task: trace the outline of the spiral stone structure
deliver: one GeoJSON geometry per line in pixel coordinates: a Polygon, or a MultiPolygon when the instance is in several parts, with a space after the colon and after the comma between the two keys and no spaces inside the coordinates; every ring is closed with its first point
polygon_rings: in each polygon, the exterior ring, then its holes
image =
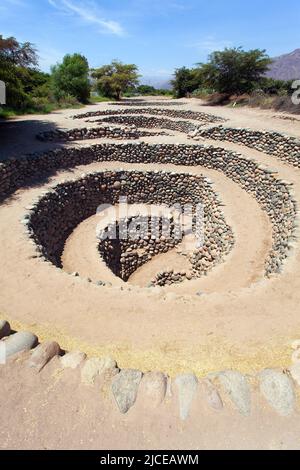
{"type": "MultiPolygon", "coordinates": [[[[280,416],[290,416],[297,411],[300,379],[298,360],[300,281],[299,209],[300,197],[300,132],[292,122],[254,115],[235,117],[236,110],[202,108],[196,100],[159,102],[148,99],[94,106],[75,116],[70,111],[59,129],[44,129],[33,136],[33,154],[7,154],[0,164],[1,272],[0,314],[4,321],[0,324],[1,344],[6,343],[10,356],[22,350],[20,362],[29,360],[30,368],[41,372],[57,360],[61,369],[80,367],[82,383],[90,385],[105,372],[113,398],[120,413],[126,413],[154,386],[156,402],[163,403],[170,387],[178,392],[179,419],[188,419],[194,397],[201,389],[213,409],[220,410],[229,396],[236,410],[244,416],[250,416],[253,408],[251,396],[257,396],[280,416]],[[190,233],[177,237],[179,230],[174,215],[160,210],[176,206],[194,208],[200,205],[203,209],[202,244],[196,244],[190,233]],[[130,237],[122,240],[118,235],[125,224],[130,237]],[[122,213],[124,198],[130,213],[122,213]],[[171,230],[167,236],[162,232],[167,226],[171,230]],[[102,220],[105,207],[109,218],[102,220]],[[122,393],[130,387],[129,396],[122,393]],[[153,237],[154,225],[159,229],[153,237]],[[159,212],[147,212],[150,207],[159,212]]],[[[196,225],[196,214],[191,210],[189,214],[192,230],[196,225]]]]}
{"type": "MultiPolygon", "coordinates": [[[[38,133],[38,152],[9,158],[0,163],[1,236],[3,269],[1,275],[3,290],[0,306],[3,316],[20,328],[35,325],[32,331],[43,338],[58,341],[66,351],[76,347],[90,354],[112,354],[123,367],[163,371],[172,375],[189,370],[199,376],[223,368],[234,368],[244,372],[256,372],[265,367],[288,367],[289,346],[299,328],[297,316],[299,241],[299,178],[300,144],[297,135],[288,135],[285,122],[271,128],[241,128],[229,113],[199,108],[195,102],[156,102],[124,102],[120,107],[103,104],[74,116],[70,112],[63,129],[38,133]],[[127,222],[138,217],[137,205],[203,204],[204,210],[204,245],[185,249],[183,239],[174,241],[162,236],[154,240],[149,232],[141,241],[98,240],[96,234],[98,205],[118,206],[120,197],[126,197],[133,212],[127,222]]],[[[118,229],[121,219],[108,222],[105,229],[118,229]]],[[[151,226],[156,218],[144,216],[151,226]]]]}

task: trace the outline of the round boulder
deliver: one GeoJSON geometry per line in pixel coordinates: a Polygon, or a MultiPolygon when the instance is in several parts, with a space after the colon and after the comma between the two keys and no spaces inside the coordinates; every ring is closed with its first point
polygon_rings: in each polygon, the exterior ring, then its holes
{"type": "Polygon", "coordinates": [[[19,352],[24,351],[28,351],[37,345],[38,341],[37,336],[30,332],[21,331],[12,335],[5,341],[6,351],[6,358],[8,358],[19,352]]]}

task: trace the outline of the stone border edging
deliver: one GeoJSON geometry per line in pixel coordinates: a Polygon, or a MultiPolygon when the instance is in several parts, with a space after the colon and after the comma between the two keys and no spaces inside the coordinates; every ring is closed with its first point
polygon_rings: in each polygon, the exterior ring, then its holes
{"type": "Polygon", "coordinates": [[[188,136],[196,140],[203,138],[231,142],[244,145],[254,149],[268,154],[277,157],[281,160],[294,166],[300,168],[300,142],[297,138],[288,136],[277,132],[259,131],[255,131],[245,128],[232,128],[220,126],[216,126],[208,129],[198,129],[188,136]]]}
{"type": "MultiPolygon", "coordinates": [[[[85,113],[76,115],[73,116],[73,119],[82,119],[91,117],[104,116],[113,116],[120,115],[133,114],[142,115],[142,114],[162,116],[173,117],[171,118],[190,119],[200,121],[204,124],[219,122],[226,122],[227,120],[218,116],[213,115],[202,112],[198,112],[186,110],[175,110],[167,109],[151,108],[153,109],[145,108],[141,108],[139,109],[130,109],[110,110],[90,112],[85,113]]],[[[96,122],[95,120],[90,122],[96,122]]]]}
{"type": "Polygon", "coordinates": [[[74,141],[96,139],[102,138],[124,140],[135,140],[147,136],[153,137],[154,136],[166,135],[166,132],[148,132],[143,130],[139,130],[136,126],[124,127],[123,128],[115,127],[98,126],[100,127],[88,128],[76,128],[64,131],[60,130],[48,131],[40,133],[36,135],[37,140],[44,142],[49,141],[74,141]]]}
{"type": "Polygon", "coordinates": [[[58,369],[62,372],[65,368],[75,372],[80,369],[81,383],[87,386],[97,386],[98,377],[110,386],[110,394],[121,414],[127,414],[139,398],[151,409],[156,409],[166,400],[171,398],[176,400],[179,418],[183,421],[187,420],[191,413],[194,400],[200,394],[210,410],[220,414],[228,405],[245,417],[250,416],[253,408],[252,393],[260,394],[260,406],[267,407],[284,418],[299,412],[300,360],[300,341],[294,343],[293,348],[297,358],[288,370],[270,369],[265,369],[253,375],[246,375],[234,370],[228,370],[212,373],[206,377],[199,379],[193,373],[180,374],[173,378],[161,372],[143,372],[132,369],[119,369],[116,361],[109,357],[100,358],[96,357],[88,359],[86,354],[78,351],[70,352],[64,351],[54,340],[38,344],[38,339],[32,332],[11,332],[9,323],[3,320],[0,323],[0,349],[5,345],[10,354],[5,359],[10,362],[19,363],[22,367],[26,367],[34,373],[39,374],[54,359],[59,357],[58,369]]]}

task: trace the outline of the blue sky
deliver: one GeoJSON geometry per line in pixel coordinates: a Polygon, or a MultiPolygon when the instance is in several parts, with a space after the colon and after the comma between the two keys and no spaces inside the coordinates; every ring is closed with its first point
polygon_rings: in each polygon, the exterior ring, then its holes
{"type": "Polygon", "coordinates": [[[272,57],[300,48],[300,0],[271,0],[264,2],[260,0],[252,0],[248,2],[241,0],[72,0],[0,0],[0,33],[4,36],[15,36],[18,40],[33,42],[39,51],[41,68],[47,72],[51,65],[61,60],[65,53],[80,52],[87,57],[92,67],[110,62],[114,58],[131,63],[136,63],[143,75],[164,79],[169,77],[177,66],[189,66],[205,60],[211,51],[229,46],[242,46],[247,49],[252,48],[265,48],[272,57]]]}

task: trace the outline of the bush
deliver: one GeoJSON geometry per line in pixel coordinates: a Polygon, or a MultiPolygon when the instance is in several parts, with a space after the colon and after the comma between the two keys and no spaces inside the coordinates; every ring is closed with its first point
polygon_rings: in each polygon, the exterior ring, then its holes
{"type": "Polygon", "coordinates": [[[91,89],[89,78],[89,68],[87,59],[83,56],[79,54],[74,54],[72,55],[66,55],[63,60],[62,64],[58,64],[52,67],[52,83],[54,96],[58,102],[59,101],[63,100],[68,96],[73,96],[78,101],[82,103],[88,103],[91,89]]]}
{"type": "Polygon", "coordinates": [[[193,97],[205,99],[206,98],[213,94],[216,91],[210,88],[197,88],[192,94],[193,97]]]}

